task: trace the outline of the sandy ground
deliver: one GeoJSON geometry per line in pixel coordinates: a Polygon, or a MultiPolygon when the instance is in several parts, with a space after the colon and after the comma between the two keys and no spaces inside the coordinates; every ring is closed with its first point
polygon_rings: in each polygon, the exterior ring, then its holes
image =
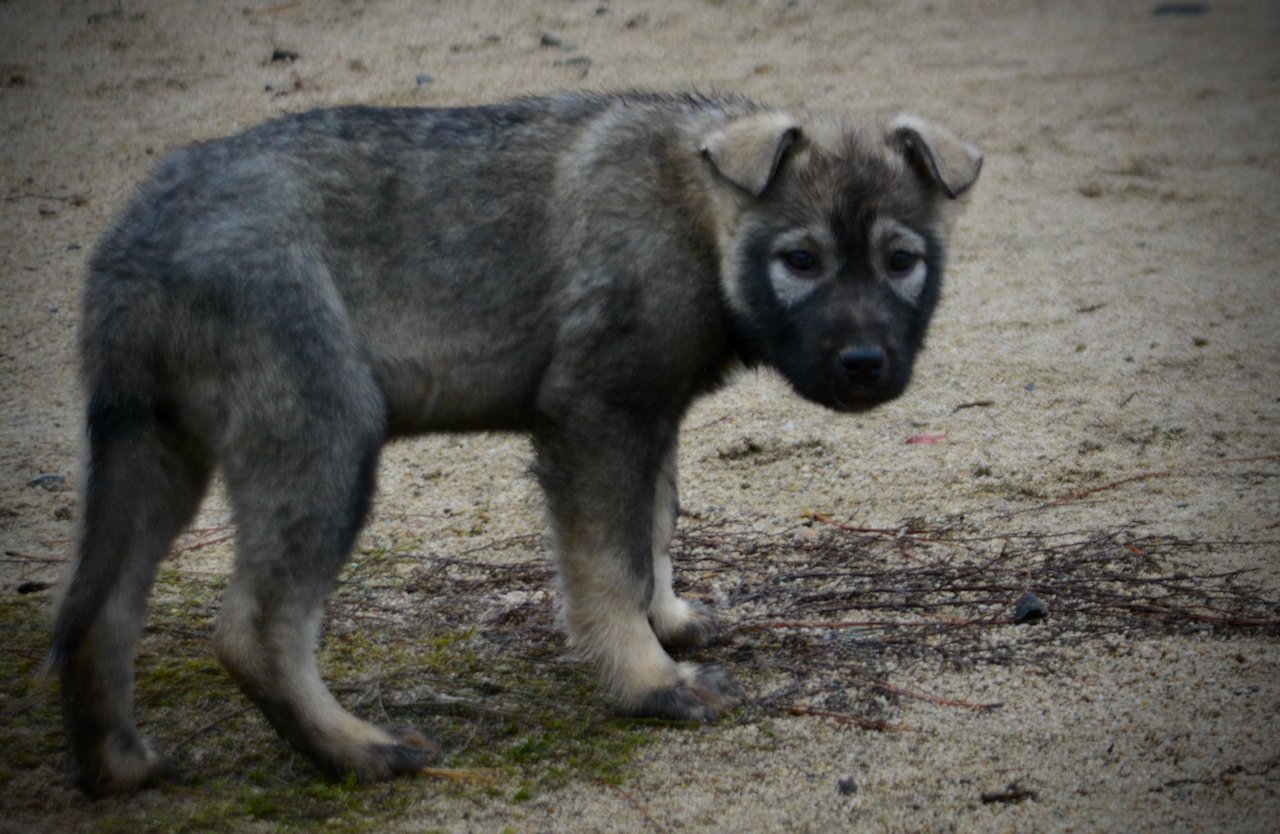
{"type": "MultiPolygon", "coordinates": [[[[682,443],[683,502],[688,511],[783,526],[815,511],[855,525],[883,526],[962,515],[983,532],[1096,530],[1125,525],[1191,539],[1255,541],[1201,557],[1204,569],[1253,568],[1274,596],[1280,589],[1280,431],[1280,51],[1280,7],[1268,2],[1209,2],[1203,14],[1156,14],[1152,3],[626,2],[619,0],[516,2],[56,2],[0,3],[0,532],[0,593],[57,576],[74,528],[80,421],[74,350],[78,286],[87,250],[159,153],[192,140],[229,133],[282,112],[346,102],[447,105],[562,89],[634,87],[736,91],[782,106],[927,114],[980,144],[987,164],[956,237],[947,293],[912,392],[876,414],[845,419],[799,402],[772,376],[747,376],[694,410],[682,443]],[[1144,473],[1156,473],[1049,508],[1051,499],[1144,473]],[[779,451],[756,460],[723,453],[745,443],[779,451]],[[906,445],[917,434],[945,434],[942,443],[906,445]]],[[[977,713],[922,701],[903,704],[898,719],[922,733],[872,733],[812,718],[777,716],[767,747],[750,724],[663,733],[621,790],[583,780],[523,804],[450,799],[425,788],[402,828],[459,830],[1020,831],[1274,831],[1280,807],[1280,641],[1249,632],[1110,641],[1064,650],[1051,673],[992,669],[902,679],[959,699],[1003,701],[1002,709],[977,713]],[[978,796],[1015,782],[1036,792],[1033,801],[982,803],[978,796]]],[[[523,441],[469,436],[396,444],[384,457],[376,535],[394,535],[397,525],[486,508],[484,535],[494,540],[542,528],[523,441]]],[[[73,799],[66,815],[7,817],[0,827],[63,829],[93,819],[92,807],[73,799]]]]}

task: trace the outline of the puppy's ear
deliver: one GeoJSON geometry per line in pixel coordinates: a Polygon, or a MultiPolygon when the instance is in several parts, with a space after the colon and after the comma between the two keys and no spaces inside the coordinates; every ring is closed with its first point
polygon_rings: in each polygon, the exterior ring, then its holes
{"type": "Polygon", "coordinates": [[[889,125],[889,142],[901,152],[922,178],[936,186],[947,198],[957,199],[977,180],[984,159],[977,147],[960,139],[946,129],[909,114],[903,114],[895,118],[889,125]]]}
{"type": "Polygon", "coordinates": [[[700,150],[719,176],[753,197],[761,197],[775,177],[787,150],[800,135],[800,129],[792,117],[784,113],[767,111],[750,114],[736,119],[706,136],[700,150]]]}

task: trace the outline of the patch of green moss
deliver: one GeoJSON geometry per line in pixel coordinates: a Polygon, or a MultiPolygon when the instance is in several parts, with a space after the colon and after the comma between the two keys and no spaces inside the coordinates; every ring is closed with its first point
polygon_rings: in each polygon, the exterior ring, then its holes
{"type": "Polygon", "coordinates": [[[522,730],[515,741],[503,748],[500,754],[504,762],[513,766],[526,781],[521,790],[536,792],[563,784],[575,778],[582,777],[619,785],[625,778],[634,752],[654,738],[653,732],[633,722],[617,719],[608,719],[591,721],[547,714],[539,716],[522,716],[522,730]]]}
{"type": "Polygon", "coordinates": [[[61,726],[55,687],[42,676],[42,667],[48,641],[48,622],[46,604],[38,595],[0,596],[0,633],[6,635],[0,651],[0,780],[7,783],[23,772],[31,771],[59,756],[62,748],[61,726]]]}
{"type": "Polygon", "coordinates": [[[210,639],[226,580],[166,563],[159,572],[136,664],[136,705],[140,731],[178,765],[179,780],[148,793],[146,803],[127,797],[76,810],[69,784],[47,784],[65,757],[55,683],[42,682],[37,676],[48,640],[47,598],[0,596],[0,627],[8,636],[0,660],[0,786],[49,801],[41,818],[66,820],[65,827],[107,834],[181,833],[247,829],[279,831],[367,832],[386,828],[410,807],[443,793],[523,802],[576,779],[617,784],[626,779],[635,751],[655,738],[654,723],[613,719],[588,670],[556,660],[564,650],[556,637],[529,637],[519,624],[480,628],[463,617],[418,617],[388,608],[377,594],[400,593],[405,565],[394,547],[358,554],[354,568],[359,578],[337,589],[319,655],[321,670],[340,701],[359,716],[378,724],[416,727],[441,743],[438,768],[460,772],[461,778],[411,778],[370,785],[328,779],[280,739],[231,681],[214,657],[210,639]]]}

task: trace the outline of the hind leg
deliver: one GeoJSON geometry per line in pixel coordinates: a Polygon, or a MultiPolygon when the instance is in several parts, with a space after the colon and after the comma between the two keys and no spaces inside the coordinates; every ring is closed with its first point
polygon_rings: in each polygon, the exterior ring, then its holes
{"type": "Polygon", "coordinates": [[[673,568],[669,550],[674,533],[678,509],[676,447],[674,442],[667,451],[655,485],[652,544],[653,576],[653,593],[649,608],[649,620],[657,637],[664,648],[672,652],[685,652],[694,651],[711,643],[718,633],[718,627],[709,609],[700,603],[687,601],[675,595],[673,588],[673,568]]]}
{"type": "Polygon", "coordinates": [[[378,451],[383,438],[382,419],[374,407],[360,407],[375,397],[353,396],[354,382],[327,400],[322,396],[277,419],[270,427],[260,426],[257,439],[243,438],[225,464],[228,489],[239,531],[237,560],[216,631],[215,647],[220,660],[281,736],[332,775],[352,774],[361,781],[372,781],[422,769],[434,756],[436,749],[416,733],[393,734],[354,717],[339,704],[322,681],[315,657],[325,598],[343,564],[366,515],[374,487],[378,451]]]}
{"type": "Polygon", "coordinates": [[[134,652],[144,624],[147,597],[156,569],[173,538],[190,522],[208,485],[209,469],[202,455],[170,430],[151,421],[139,426],[101,416],[90,421],[90,462],[82,507],[80,557],[55,627],[54,658],[60,669],[60,698],[76,781],[90,795],[128,792],[142,786],[167,769],[164,762],[137,733],[133,712],[134,652]]]}

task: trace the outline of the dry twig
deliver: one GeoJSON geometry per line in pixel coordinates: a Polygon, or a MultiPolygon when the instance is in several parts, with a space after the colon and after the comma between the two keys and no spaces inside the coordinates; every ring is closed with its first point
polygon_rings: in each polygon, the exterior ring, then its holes
{"type": "MultiPolygon", "coordinates": [[[[934,669],[1023,664],[1054,671],[1063,649],[1115,634],[1248,633],[1280,635],[1280,602],[1264,594],[1245,571],[1205,571],[1203,554],[1254,546],[1248,542],[1201,542],[1142,535],[1132,528],[1050,534],[1032,532],[996,533],[915,522],[896,529],[862,527],[815,515],[816,528],[763,532],[722,521],[686,518],[674,544],[680,594],[714,602],[725,625],[721,640],[705,657],[731,666],[754,694],[740,720],[763,714],[808,715],[870,730],[911,731],[892,719],[897,704],[907,698],[955,709],[995,709],[1001,705],[932,695],[911,679],[934,669]],[[1028,590],[1047,606],[1049,615],[1034,625],[1014,625],[1013,605],[1028,590]],[[1016,628],[1017,640],[991,640],[993,631],[1016,628]]],[[[525,535],[446,558],[398,554],[396,580],[345,582],[334,599],[331,632],[341,633],[359,618],[419,639],[424,622],[451,634],[472,634],[458,648],[468,670],[439,683],[459,703],[475,706],[462,717],[479,725],[506,720],[532,706],[547,709],[546,689],[520,677],[559,674],[564,647],[555,619],[552,575],[539,537],[525,535]]],[[[390,671],[383,683],[388,692],[422,684],[418,670],[390,671]]],[[[392,707],[438,714],[441,705],[411,696],[392,707]]]]}
{"type": "Polygon", "coordinates": [[[1000,803],[1017,803],[1028,799],[1035,800],[1039,798],[1036,791],[1020,787],[1015,781],[1002,791],[984,792],[979,796],[983,804],[1000,803]]]}
{"type": "Polygon", "coordinates": [[[1280,453],[1220,459],[1216,461],[1208,461],[1171,469],[1143,472],[1134,475],[1066,494],[1055,499],[1045,506],[1056,506],[1074,502],[1098,493],[1115,489],[1131,483],[1155,479],[1182,476],[1205,469],[1238,464],[1280,460],[1280,453]]]}

